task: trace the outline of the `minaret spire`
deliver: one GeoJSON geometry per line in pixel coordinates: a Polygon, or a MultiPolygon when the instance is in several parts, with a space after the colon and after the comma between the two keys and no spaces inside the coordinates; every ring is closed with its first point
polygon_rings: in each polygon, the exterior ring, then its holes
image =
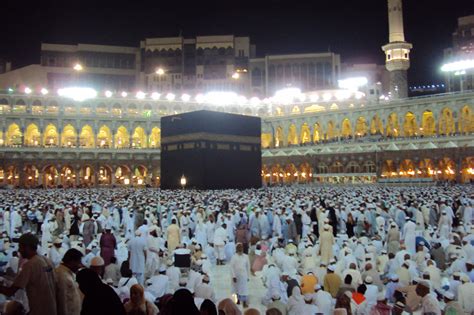
{"type": "Polygon", "coordinates": [[[410,51],[413,45],[405,41],[403,19],[402,0],[387,0],[388,4],[389,32],[389,43],[383,46],[382,49],[386,55],[386,67],[390,74],[390,91],[393,98],[406,98],[408,95],[407,71],[410,66],[410,51]]]}

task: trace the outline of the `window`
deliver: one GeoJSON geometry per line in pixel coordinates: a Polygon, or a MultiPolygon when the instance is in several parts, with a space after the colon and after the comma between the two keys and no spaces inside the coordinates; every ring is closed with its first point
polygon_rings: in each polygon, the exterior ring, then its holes
{"type": "Polygon", "coordinates": [[[404,55],[405,59],[408,59],[408,53],[405,53],[404,55]]]}
{"type": "Polygon", "coordinates": [[[389,60],[391,59],[391,55],[389,53],[387,56],[388,61],[389,60]]]}
{"type": "Polygon", "coordinates": [[[370,89],[370,95],[374,95],[375,92],[374,89],[370,89]]]}

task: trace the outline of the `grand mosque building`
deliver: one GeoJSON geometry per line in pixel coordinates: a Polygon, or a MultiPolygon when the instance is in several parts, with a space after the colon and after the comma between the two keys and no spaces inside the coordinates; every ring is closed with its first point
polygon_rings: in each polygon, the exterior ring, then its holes
{"type": "MultiPolygon", "coordinates": [[[[469,85],[456,92],[408,98],[407,74],[410,64],[411,44],[405,41],[401,0],[388,0],[389,20],[389,43],[381,47],[386,56],[385,70],[375,66],[342,66],[338,55],[333,53],[270,56],[254,58],[248,38],[227,36],[143,40],[139,48],[94,46],[43,45],[41,63],[0,74],[0,85],[5,89],[0,95],[0,186],[42,187],[117,186],[160,186],[160,117],[167,115],[203,109],[258,116],[262,118],[262,180],[265,184],[398,182],[421,183],[440,181],[471,182],[474,178],[474,92],[469,85]],[[86,87],[88,82],[95,82],[94,89],[86,87]]],[[[225,145],[214,149],[226,150],[225,145]]]]}

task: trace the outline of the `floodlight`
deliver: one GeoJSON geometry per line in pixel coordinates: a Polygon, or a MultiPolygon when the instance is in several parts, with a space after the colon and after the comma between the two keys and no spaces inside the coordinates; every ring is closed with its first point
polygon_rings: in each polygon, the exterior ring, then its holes
{"type": "Polygon", "coordinates": [[[67,88],[63,88],[58,90],[58,95],[62,96],[63,97],[70,98],[76,101],[83,101],[88,99],[95,98],[97,95],[97,91],[91,88],[83,87],[69,87],[67,88]]]}

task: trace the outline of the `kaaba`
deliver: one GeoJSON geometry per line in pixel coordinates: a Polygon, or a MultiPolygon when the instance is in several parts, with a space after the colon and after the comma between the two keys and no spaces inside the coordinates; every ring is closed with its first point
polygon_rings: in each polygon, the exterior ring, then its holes
{"type": "Polygon", "coordinates": [[[204,110],[162,117],[161,122],[161,189],[191,188],[196,189],[238,189],[257,188],[261,187],[261,118],[204,110]],[[187,180],[184,188],[181,181],[182,176],[187,180]]]}

